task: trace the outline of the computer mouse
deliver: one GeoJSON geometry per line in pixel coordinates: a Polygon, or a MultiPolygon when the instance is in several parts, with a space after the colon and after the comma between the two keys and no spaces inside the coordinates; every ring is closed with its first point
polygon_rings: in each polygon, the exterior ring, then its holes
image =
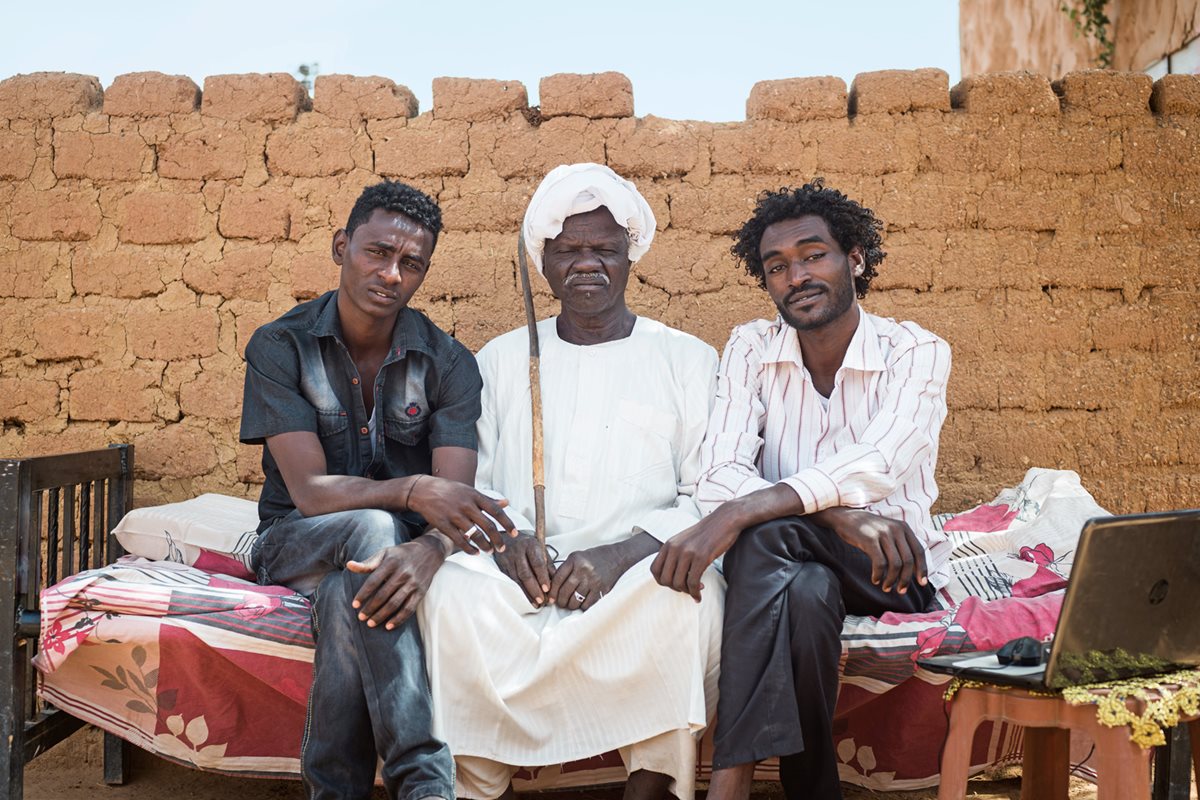
{"type": "Polygon", "coordinates": [[[999,664],[1017,666],[1036,666],[1044,663],[1046,659],[1046,647],[1044,643],[1032,637],[1027,636],[1011,640],[1003,645],[996,653],[999,664]]]}

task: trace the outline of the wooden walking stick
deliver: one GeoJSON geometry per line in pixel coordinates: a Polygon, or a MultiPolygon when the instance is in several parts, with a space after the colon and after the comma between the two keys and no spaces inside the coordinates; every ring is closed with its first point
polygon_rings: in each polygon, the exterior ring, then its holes
{"type": "Polygon", "coordinates": [[[529,375],[532,416],[532,465],[535,519],[535,536],[545,550],[545,485],[542,406],[540,384],[540,348],[523,232],[518,232],[518,263],[522,286],[529,341],[529,375]]]}

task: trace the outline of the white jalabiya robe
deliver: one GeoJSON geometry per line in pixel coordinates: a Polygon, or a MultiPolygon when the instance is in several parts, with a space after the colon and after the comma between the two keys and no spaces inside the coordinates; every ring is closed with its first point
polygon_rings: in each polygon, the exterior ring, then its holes
{"type": "MultiPolygon", "coordinates": [[[[714,712],[724,583],[713,569],[706,573],[702,603],[657,584],[649,572],[652,556],[634,566],[587,612],[534,607],[517,584],[501,573],[490,556],[458,553],[441,568],[419,610],[434,706],[434,731],[455,754],[519,766],[541,766],[590,757],[678,730],[698,735],[714,712]]],[[[693,497],[699,469],[699,453],[713,394],[716,351],[696,338],[640,316],[629,338],[597,345],[575,346],[559,339],[554,318],[539,322],[545,451],[547,539],[562,559],[574,551],[630,538],[637,527],[664,541],[701,517],[693,497]]],[[[527,333],[522,328],[494,339],[477,356],[484,381],[477,486],[508,498],[508,512],[521,529],[532,530],[533,506],[527,333]]],[[[692,762],[671,770],[679,798],[692,796],[692,762]]]]}

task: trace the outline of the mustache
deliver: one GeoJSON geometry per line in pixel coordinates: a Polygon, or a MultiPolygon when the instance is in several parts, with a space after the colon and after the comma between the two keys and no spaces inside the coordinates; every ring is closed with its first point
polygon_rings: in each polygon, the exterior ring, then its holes
{"type": "Polygon", "coordinates": [[[784,299],[784,303],[789,303],[798,295],[810,293],[814,291],[826,292],[828,287],[820,283],[811,281],[799,287],[796,287],[790,290],[784,299]]]}
{"type": "Polygon", "coordinates": [[[611,284],[609,277],[603,273],[597,272],[575,272],[568,276],[564,282],[564,286],[570,286],[578,280],[592,280],[598,278],[602,281],[603,285],[607,287],[611,284]]]}

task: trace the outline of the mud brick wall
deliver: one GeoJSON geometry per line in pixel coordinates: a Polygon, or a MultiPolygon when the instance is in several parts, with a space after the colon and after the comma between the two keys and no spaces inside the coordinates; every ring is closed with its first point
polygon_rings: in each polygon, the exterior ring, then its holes
{"type": "MultiPolygon", "coordinates": [[[[1195,278],[1200,258],[1200,78],[1077,71],[1055,84],[1027,72],[970,77],[951,89],[940,70],[860,74],[849,89],[839,78],[805,78],[759,83],[748,98],[746,122],[720,124],[633,116],[632,85],[620,74],[550,76],[540,83],[541,107],[531,109],[521,83],[443,78],[434,82],[433,110],[419,114],[410,91],[381,77],[321,76],[311,100],[289,75],[209,76],[202,91],[189,79],[149,73],[120,76],[106,92],[92,77],[61,74],[20,75],[0,84],[0,454],[10,457],[135,442],[141,503],[179,499],[207,490],[254,496],[260,479],[257,450],[237,444],[244,345],[255,327],[337,284],[328,245],[361,188],[381,176],[409,181],[439,198],[447,226],[416,304],[472,349],[523,321],[514,263],[518,222],[539,178],[562,161],[599,160],[636,181],[655,209],[660,231],[629,288],[633,307],[722,347],[733,324],[773,312],[764,294],[732,264],[729,241],[759,191],[820,176],[872,207],[887,221],[887,259],[865,305],[875,313],[916,320],[949,340],[956,356],[938,472],[944,510],[986,499],[1033,466],[1073,468],[1104,505],[1121,512],[1200,505],[1200,301],[1195,278]]],[[[554,307],[545,290],[537,298],[544,314],[554,307]]]]}

